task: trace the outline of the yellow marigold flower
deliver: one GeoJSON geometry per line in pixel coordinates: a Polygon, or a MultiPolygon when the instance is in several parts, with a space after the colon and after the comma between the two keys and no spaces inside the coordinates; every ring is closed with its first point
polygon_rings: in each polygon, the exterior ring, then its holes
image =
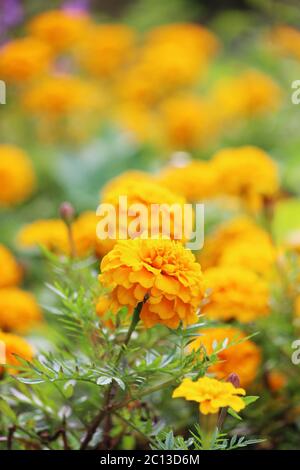
{"type": "Polygon", "coordinates": [[[210,138],[217,132],[217,126],[214,112],[209,104],[198,98],[191,96],[181,96],[177,97],[172,97],[164,101],[161,106],[161,120],[162,132],[165,137],[167,145],[177,150],[192,149],[207,143],[210,138]]]}
{"type": "Polygon", "coordinates": [[[246,393],[243,388],[235,388],[233,384],[229,382],[222,382],[218,380],[207,377],[203,377],[194,382],[190,378],[185,378],[179,386],[174,391],[172,397],[175,398],[184,398],[189,401],[195,401],[200,403],[199,408],[200,412],[205,415],[218,413],[221,407],[230,407],[237,412],[241,411],[246,406],[240,395],[245,395],[246,393]]]}
{"type": "Polygon", "coordinates": [[[148,299],[142,309],[141,318],[147,328],[160,323],[172,328],[177,328],[181,322],[185,326],[197,321],[197,310],[204,295],[204,286],[201,268],[190,251],[184,248],[181,243],[169,240],[135,239],[134,240],[120,241],[115,246],[103,259],[101,265],[101,274],[98,279],[104,286],[111,289],[111,302],[110,309],[114,314],[123,306],[128,307],[130,311],[148,295],[148,299]]]}
{"type": "Polygon", "coordinates": [[[15,286],[19,284],[22,278],[22,270],[12,254],[4,245],[0,244],[0,288],[7,287],[15,286]]]}
{"type": "MultiPolygon", "coordinates": [[[[4,352],[5,364],[12,366],[17,366],[21,363],[16,356],[25,359],[26,361],[30,361],[33,359],[34,353],[33,349],[29,343],[24,339],[16,335],[2,332],[0,330],[0,347],[2,342],[4,345],[4,352]]],[[[17,374],[17,369],[13,368],[8,368],[7,371],[11,374],[17,374]]],[[[0,364],[0,375],[6,370],[0,364]]]]}
{"type": "MultiPolygon", "coordinates": [[[[20,231],[17,238],[18,245],[23,248],[36,248],[39,246],[44,246],[50,251],[59,254],[65,254],[69,255],[71,251],[69,236],[66,224],[60,219],[42,219],[26,225],[20,231]]],[[[95,212],[90,211],[86,211],[79,216],[72,224],[72,234],[77,256],[83,257],[90,253],[95,251],[99,243],[99,251],[101,247],[101,242],[97,240],[96,232],[97,222],[97,218],[95,212]]]]}
{"type": "Polygon", "coordinates": [[[26,225],[20,230],[17,239],[18,244],[23,248],[35,248],[39,246],[43,246],[49,250],[58,253],[65,252],[68,246],[68,238],[66,225],[61,219],[41,219],[26,225]]]}
{"type": "Polygon", "coordinates": [[[78,49],[78,59],[82,67],[91,74],[97,77],[109,77],[120,69],[131,58],[134,51],[135,41],[135,32],[127,26],[120,24],[105,24],[93,27],[83,38],[78,49]]]}
{"type": "Polygon", "coordinates": [[[269,234],[250,219],[246,217],[239,217],[220,225],[214,233],[206,238],[203,250],[200,253],[199,257],[201,265],[204,269],[219,265],[224,254],[228,249],[230,251],[232,246],[236,243],[248,244],[255,248],[257,246],[268,246],[272,243],[269,234]]]}
{"type": "Polygon", "coordinates": [[[9,82],[18,83],[22,83],[27,80],[35,78],[45,72],[49,67],[52,56],[48,45],[35,38],[27,37],[26,38],[16,39],[7,43],[0,48],[0,74],[1,78],[9,82]]]}
{"type": "Polygon", "coordinates": [[[99,89],[95,84],[76,77],[65,75],[60,75],[56,76],[51,76],[35,84],[24,93],[23,100],[23,104],[26,110],[34,114],[53,118],[63,116],[68,116],[78,112],[87,112],[91,113],[96,110],[102,107],[103,101],[103,97],[99,89]]]}
{"type": "Polygon", "coordinates": [[[132,137],[134,141],[141,142],[148,141],[152,143],[158,141],[159,135],[157,128],[157,116],[147,108],[138,104],[126,103],[126,104],[119,106],[117,110],[114,114],[114,120],[118,126],[132,137]]]}
{"type": "Polygon", "coordinates": [[[264,74],[255,70],[251,70],[243,73],[239,76],[234,78],[227,78],[216,83],[211,93],[211,99],[219,111],[219,118],[223,121],[227,119],[233,119],[246,118],[276,110],[280,104],[281,96],[280,88],[271,78],[264,74]]]}
{"type": "Polygon", "coordinates": [[[196,54],[201,57],[204,56],[208,58],[215,55],[219,47],[219,41],[213,33],[204,27],[197,24],[189,23],[175,23],[161,26],[152,29],[148,36],[148,43],[153,44],[181,44],[184,48],[186,53],[194,52],[196,54]]]}
{"type": "Polygon", "coordinates": [[[162,170],[158,177],[158,181],[164,186],[175,192],[184,196],[188,201],[195,202],[210,198],[216,194],[216,176],[211,166],[208,162],[194,160],[194,161],[189,162],[184,166],[169,166],[162,170]]]}
{"type": "Polygon", "coordinates": [[[20,203],[30,196],[34,189],[36,181],[32,164],[29,158],[25,152],[19,148],[11,145],[4,145],[0,145],[0,206],[8,206],[20,203]]]}
{"type": "Polygon", "coordinates": [[[34,296],[30,293],[14,287],[9,288],[4,288],[0,289],[0,329],[7,331],[15,331],[24,333],[34,326],[34,325],[42,319],[41,311],[34,296]]]}
{"type": "Polygon", "coordinates": [[[245,146],[241,147],[222,149],[215,154],[211,163],[219,178],[219,185],[223,193],[240,198],[249,208],[255,211],[260,209],[263,203],[264,198],[271,198],[275,196],[279,189],[279,176],[277,166],[267,153],[258,147],[250,146],[245,146]]]}
{"type": "Polygon", "coordinates": [[[96,312],[98,316],[102,320],[103,324],[112,329],[114,326],[112,319],[108,317],[108,315],[110,311],[111,304],[111,300],[108,295],[103,295],[97,300],[96,307],[96,312]]]}
{"type": "Polygon", "coordinates": [[[270,37],[272,44],[277,48],[279,52],[285,54],[290,55],[299,60],[300,60],[300,31],[293,27],[286,25],[280,25],[276,27],[271,32],[270,37]]]}
{"type": "Polygon", "coordinates": [[[261,275],[269,277],[271,274],[275,264],[277,256],[277,251],[269,238],[265,237],[265,241],[263,243],[259,244],[247,241],[235,241],[225,248],[220,259],[220,265],[229,266],[241,266],[251,270],[261,275]]]}
{"type": "MultiPolygon", "coordinates": [[[[191,209],[191,220],[185,221],[187,225],[183,225],[181,216],[184,211],[184,205],[186,201],[183,197],[163,187],[157,182],[151,179],[149,175],[138,177],[139,173],[133,172],[129,172],[112,181],[104,188],[101,203],[112,205],[115,209],[117,215],[116,228],[116,237],[101,240],[101,244],[103,253],[108,252],[114,245],[119,234],[121,239],[131,238],[139,236],[145,237],[152,235],[179,240],[185,240],[192,229],[193,217],[193,213],[191,209]],[[122,205],[119,198],[124,196],[127,198],[127,208],[134,207],[133,205],[138,204],[142,206],[146,213],[140,215],[138,224],[136,224],[136,216],[130,216],[127,211],[122,205]],[[160,213],[152,216],[152,210],[155,205],[159,205],[160,213]],[[129,228],[137,231],[129,236],[129,228]],[[170,220],[170,227],[165,221],[170,220]],[[170,233],[164,233],[165,228],[168,232],[170,228],[170,233]]],[[[99,221],[103,220],[99,217],[99,221]]]]}
{"type": "Polygon", "coordinates": [[[125,195],[131,189],[132,185],[140,182],[145,183],[150,183],[154,181],[153,176],[145,172],[138,170],[129,170],[124,172],[107,182],[101,190],[101,197],[103,200],[110,199],[112,194],[115,192],[120,193],[120,188],[125,191],[125,195]]]}
{"type": "Polygon", "coordinates": [[[59,52],[75,45],[82,36],[85,35],[90,25],[90,22],[88,16],[82,13],[77,13],[60,10],[52,10],[41,13],[33,18],[28,25],[29,32],[34,36],[46,42],[54,51],[59,52]]]}
{"type": "Polygon", "coordinates": [[[217,327],[215,328],[200,329],[201,336],[194,341],[189,346],[191,350],[198,351],[201,347],[205,348],[207,354],[210,355],[215,351],[214,345],[218,343],[218,350],[222,348],[223,342],[227,339],[228,345],[217,354],[218,358],[218,362],[210,367],[207,372],[214,374],[217,379],[226,379],[231,373],[235,373],[239,376],[242,386],[245,387],[252,383],[255,378],[261,362],[261,353],[259,348],[253,341],[246,339],[246,335],[242,331],[237,328],[231,327],[217,327]]]}
{"type": "Polygon", "coordinates": [[[235,319],[243,323],[250,322],[269,314],[269,297],[270,295],[267,283],[259,276],[250,270],[242,267],[237,267],[219,266],[221,267],[211,268],[205,271],[205,277],[207,286],[211,291],[208,297],[208,303],[203,306],[203,311],[209,318],[223,320],[230,320],[235,319]]]}

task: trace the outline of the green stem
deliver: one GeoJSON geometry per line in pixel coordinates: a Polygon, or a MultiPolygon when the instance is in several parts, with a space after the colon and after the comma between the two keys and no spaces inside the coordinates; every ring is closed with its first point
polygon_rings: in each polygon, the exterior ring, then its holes
{"type": "MultiPolygon", "coordinates": [[[[108,387],[105,393],[104,398],[104,405],[97,415],[95,417],[91,423],[88,428],[85,436],[81,444],[80,449],[82,450],[86,449],[93,437],[98,427],[107,414],[107,413],[111,411],[112,407],[110,403],[111,399],[112,389],[113,391],[114,382],[112,381],[108,387]]],[[[130,326],[127,333],[126,337],[120,351],[117,357],[115,364],[116,368],[118,366],[128,345],[132,335],[140,319],[140,315],[142,308],[144,304],[147,299],[146,298],[137,305],[135,309],[132,317],[130,326]]]]}

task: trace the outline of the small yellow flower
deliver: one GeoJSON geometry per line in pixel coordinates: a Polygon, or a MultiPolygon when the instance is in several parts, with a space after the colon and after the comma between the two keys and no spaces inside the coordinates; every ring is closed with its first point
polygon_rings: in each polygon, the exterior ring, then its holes
{"type": "Polygon", "coordinates": [[[135,44],[135,32],[127,26],[120,24],[96,25],[83,37],[77,51],[77,55],[80,65],[92,75],[98,77],[109,77],[116,73],[133,55],[135,44]]]}
{"type": "Polygon", "coordinates": [[[103,286],[111,290],[110,299],[111,299],[110,310],[116,314],[120,308],[124,306],[128,307],[130,311],[148,295],[148,299],[142,309],[141,318],[147,328],[160,323],[172,328],[177,328],[181,321],[185,326],[197,321],[197,310],[201,301],[204,297],[204,286],[201,268],[190,251],[184,248],[181,243],[169,240],[135,239],[134,240],[120,241],[115,246],[103,259],[101,265],[101,272],[99,279],[103,286]]]}
{"type": "Polygon", "coordinates": [[[208,162],[194,160],[183,166],[169,166],[162,170],[158,177],[158,181],[164,186],[175,192],[184,196],[188,201],[195,202],[210,198],[215,195],[217,191],[216,184],[216,176],[211,166],[208,162]]]}
{"type": "Polygon", "coordinates": [[[4,288],[0,289],[0,329],[7,331],[14,331],[23,333],[27,331],[40,321],[42,317],[40,308],[39,307],[34,296],[30,293],[14,287],[9,288],[4,288]]]}
{"type": "MultiPolygon", "coordinates": [[[[29,343],[24,339],[16,335],[2,332],[0,330],[0,343],[4,343],[4,352],[5,364],[12,366],[16,366],[20,365],[20,361],[19,361],[17,356],[27,361],[31,361],[33,359],[34,353],[33,349],[29,343]]],[[[7,371],[11,374],[15,374],[19,371],[14,368],[8,368],[7,371]]],[[[4,367],[0,366],[0,374],[4,373],[4,367]]]]}
{"type": "Polygon", "coordinates": [[[255,211],[261,209],[264,198],[271,198],[275,196],[279,189],[279,176],[277,166],[267,153],[258,147],[250,146],[243,146],[245,147],[227,148],[219,151],[213,156],[212,165],[214,170],[218,176],[219,185],[223,193],[240,198],[249,208],[255,211]]]}
{"type": "Polygon", "coordinates": [[[35,38],[27,37],[26,38],[16,39],[9,42],[0,48],[0,74],[1,78],[9,82],[18,83],[22,83],[26,81],[37,77],[46,72],[50,65],[52,57],[50,49],[48,45],[35,38]]]}
{"type": "Polygon", "coordinates": [[[38,38],[48,44],[56,52],[60,52],[75,45],[78,41],[88,30],[90,23],[88,16],[82,13],[76,13],[60,10],[52,10],[41,13],[33,18],[28,25],[28,30],[34,37],[38,38]]]}
{"type": "Polygon", "coordinates": [[[208,303],[203,306],[202,313],[206,314],[208,318],[224,320],[230,320],[235,319],[243,323],[250,322],[260,318],[269,314],[269,299],[270,295],[267,283],[260,276],[248,269],[242,267],[238,267],[218,266],[220,267],[211,268],[205,271],[205,276],[206,284],[211,292],[208,297],[208,303]]]}
{"type": "Polygon", "coordinates": [[[243,388],[235,388],[231,382],[222,382],[218,380],[207,377],[203,377],[194,382],[190,378],[185,378],[179,386],[174,391],[172,397],[175,398],[184,398],[189,401],[195,401],[200,403],[199,408],[201,413],[205,415],[218,413],[221,407],[231,407],[234,411],[238,412],[245,408],[245,404],[240,395],[245,395],[246,393],[243,388]]]}
{"type": "Polygon", "coordinates": [[[239,376],[242,386],[245,387],[252,383],[256,376],[261,362],[261,353],[259,348],[252,340],[245,339],[247,335],[237,328],[231,327],[217,327],[213,328],[206,328],[199,331],[201,335],[189,345],[190,350],[198,351],[201,347],[205,348],[207,354],[210,355],[214,352],[214,343],[218,344],[218,350],[222,348],[223,342],[227,339],[227,346],[217,354],[219,362],[209,367],[208,372],[214,374],[217,379],[226,379],[231,373],[235,373],[239,376]]]}
{"type": "Polygon", "coordinates": [[[25,152],[19,148],[11,145],[4,145],[0,145],[0,206],[9,206],[23,202],[27,198],[28,198],[33,191],[36,183],[35,175],[31,161],[25,152]]]}
{"type": "Polygon", "coordinates": [[[0,288],[6,287],[10,287],[15,286],[19,284],[22,278],[22,271],[21,267],[20,267],[12,254],[4,245],[0,244],[0,288]]]}

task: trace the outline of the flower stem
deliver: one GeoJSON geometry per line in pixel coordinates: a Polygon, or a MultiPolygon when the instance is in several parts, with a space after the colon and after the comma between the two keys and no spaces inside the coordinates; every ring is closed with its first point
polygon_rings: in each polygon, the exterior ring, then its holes
{"type": "MultiPolygon", "coordinates": [[[[81,450],[85,450],[92,439],[98,427],[107,414],[111,411],[112,407],[111,403],[111,397],[113,389],[114,384],[113,380],[108,387],[105,393],[104,398],[104,405],[99,412],[95,417],[89,426],[80,447],[81,450]]],[[[134,311],[131,322],[126,337],[119,353],[116,360],[115,365],[117,368],[123,356],[123,354],[140,319],[140,314],[143,306],[147,299],[146,297],[144,300],[137,305],[134,311]]]]}

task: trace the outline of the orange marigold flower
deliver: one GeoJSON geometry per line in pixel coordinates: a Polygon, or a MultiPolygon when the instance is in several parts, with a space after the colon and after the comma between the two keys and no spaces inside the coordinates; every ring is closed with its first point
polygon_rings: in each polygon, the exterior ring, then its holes
{"type": "Polygon", "coordinates": [[[135,32],[127,26],[120,24],[106,24],[93,27],[84,37],[81,42],[77,52],[78,59],[82,67],[86,69],[91,74],[97,77],[109,77],[120,69],[133,55],[135,44],[135,32]]]}
{"type": "Polygon", "coordinates": [[[217,379],[226,379],[231,373],[235,373],[239,376],[242,386],[245,387],[252,383],[255,378],[261,362],[261,353],[259,348],[252,340],[244,339],[247,335],[237,328],[231,327],[217,327],[215,328],[205,328],[198,332],[202,334],[194,341],[189,346],[191,350],[198,351],[201,347],[205,348],[207,354],[210,355],[216,350],[214,345],[218,345],[217,350],[218,362],[208,368],[208,372],[214,374],[217,379]],[[223,343],[227,340],[226,345],[223,350],[223,343]]]}
{"type": "Polygon", "coordinates": [[[20,203],[30,196],[34,189],[36,181],[35,175],[31,161],[25,152],[19,148],[11,145],[4,145],[0,145],[0,206],[8,206],[20,203]]]}
{"type": "MultiPolygon", "coordinates": [[[[185,221],[186,225],[182,223],[182,215],[184,211],[184,205],[186,201],[183,197],[163,187],[149,175],[133,172],[126,173],[108,183],[108,185],[103,189],[101,203],[109,204],[116,209],[117,221],[111,221],[116,227],[116,234],[110,238],[101,239],[101,244],[102,254],[109,251],[114,245],[120,233],[119,239],[134,238],[140,236],[146,237],[153,236],[167,237],[172,239],[181,240],[185,240],[191,232],[193,220],[193,213],[191,208],[190,219],[185,221]],[[145,213],[141,213],[136,224],[136,215],[129,215],[119,198],[126,196],[126,201],[127,209],[134,206],[138,213],[138,207],[143,207],[145,213]],[[159,206],[160,212],[154,215],[155,206],[159,206]],[[170,220],[170,225],[166,222],[170,220]],[[132,230],[131,235],[128,230],[132,230]]],[[[107,219],[106,215],[103,219],[99,216],[99,222],[103,222],[107,219]]]]}
{"type": "Polygon", "coordinates": [[[277,256],[277,252],[270,238],[265,237],[265,241],[263,243],[259,244],[254,243],[254,239],[252,242],[246,241],[237,241],[233,242],[226,247],[223,252],[219,264],[226,266],[239,266],[244,267],[266,277],[270,277],[274,268],[277,256]]]}
{"type": "MultiPolygon", "coordinates": [[[[19,361],[17,356],[27,361],[31,361],[33,359],[34,353],[33,349],[29,343],[24,339],[16,335],[2,332],[0,330],[0,344],[1,352],[0,359],[3,353],[4,364],[7,364],[11,366],[16,366],[20,365],[20,361],[19,361]]],[[[17,374],[17,369],[13,368],[8,368],[7,371],[11,374],[17,374]]],[[[0,375],[6,370],[0,365],[0,375]]],[[[2,361],[0,360],[1,365],[2,361]]]]}
{"type": "Polygon", "coordinates": [[[264,74],[255,70],[252,70],[243,72],[240,76],[233,78],[226,78],[216,83],[211,93],[211,101],[218,108],[219,118],[224,124],[224,120],[234,120],[242,118],[247,118],[277,110],[281,100],[281,92],[279,87],[271,78],[264,74]]]}
{"type": "Polygon", "coordinates": [[[26,38],[16,39],[7,43],[0,48],[0,76],[9,82],[18,83],[22,83],[27,80],[35,78],[45,72],[49,67],[52,58],[50,49],[48,45],[35,38],[27,37],[26,38]]]}
{"type": "Polygon", "coordinates": [[[172,328],[177,328],[181,322],[185,326],[197,321],[197,310],[201,301],[205,295],[203,279],[201,268],[190,251],[184,248],[181,243],[169,240],[135,239],[124,241],[119,241],[115,246],[103,259],[101,265],[101,274],[98,279],[104,286],[111,289],[110,297],[111,301],[110,309],[114,314],[124,305],[131,310],[148,295],[148,299],[142,308],[141,317],[146,327],[150,327],[156,324],[160,323],[172,328]]]}
{"type": "Polygon", "coordinates": [[[238,267],[218,266],[220,267],[211,268],[205,271],[205,277],[207,286],[211,291],[208,297],[208,303],[203,306],[203,313],[212,319],[229,320],[235,319],[243,323],[250,322],[269,314],[269,297],[270,295],[267,283],[260,276],[248,269],[242,267],[238,267]]]}
{"type": "Polygon", "coordinates": [[[279,52],[283,54],[290,55],[299,60],[300,60],[300,31],[293,27],[286,25],[280,25],[276,27],[271,31],[270,39],[272,44],[279,52]]]}
{"type": "Polygon", "coordinates": [[[211,166],[208,162],[194,160],[189,162],[183,166],[169,166],[162,170],[158,177],[158,181],[164,186],[175,192],[184,196],[188,201],[195,202],[209,198],[215,195],[217,191],[216,186],[216,176],[211,166]]]}
{"type": "Polygon", "coordinates": [[[211,163],[218,176],[219,185],[222,189],[223,193],[240,198],[249,208],[255,211],[261,208],[265,198],[271,198],[275,196],[279,189],[279,176],[277,166],[267,153],[257,147],[251,146],[243,146],[245,147],[229,148],[223,149],[215,154],[211,163]]]}
{"type": "Polygon", "coordinates": [[[270,388],[273,392],[278,392],[280,391],[286,386],[287,382],[287,377],[281,372],[277,370],[274,370],[267,373],[267,381],[270,388]]]}
{"type": "Polygon", "coordinates": [[[207,144],[208,140],[214,136],[218,129],[215,113],[212,107],[206,102],[194,96],[180,96],[168,98],[161,104],[161,118],[162,132],[165,137],[167,145],[177,150],[193,149],[200,145],[207,144]]]}
{"type": "Polygon", "coordinates": [[[7,287],[15,286],[19,284],[22,278],[22,270],[12,254],[4,245],[0,244],[0,288],[7,287]]]}
{"type": "Polygon", "coordinates": [[[185,378],[179,386],[174,391],[172,397],[175,398],[184,398],[189,401],[195,401],[200,403],[199,408],[200,412],[205,415],[218,413],[221,407],[230,407],[237,412],[238,412],[245,408],[245,403],[240,396],[247,394],[243,388],[235,388],[233,384],[229,382],[222,382],[218,380],[207,377],[203,377],[194,382],[189,378],[185,378]]]}
{"type": "Polygon", "coordinates": [[[0,329],[7,331],[15,331],[23,333],[27,331],[40,321],[42,317],[40,308],[39,307],[34,296],[30,293],[14,287],[9,288],[4,288],[0,289],[0,329]]]}
{"type": "MultiPolygon", "coordinates": [[[[225,264],[230,264],[229,254],[225,256],[226,252],[232,253],[231,251],[231,247],[239,243],[253,247],[259,246],[268,247],[272,244],[269,234],[249,218],[245,217],[239,217],[232,220],[225,222],[219,226],[215,232],[206,238],[204,247],[199,256],[201,266],[205,269],[219,265],[221,261],[225,264]]],[[[251,266],[253,266],[252,259],[251,260],[251,266]]],[[[238,264],[234,262],[231,264],[238,264]]]]}
{"type": "Polygon", "coordinates": [[[23,104],[26,110],[36,115],[52,118],[63,116],[69,116],[78,112],[92,112],[101,108],[103,104],[103,96],[99,89],[95,84],[76,77],[65,75],[60,75],[56,76],[51,76],[46,78],[42,81],[35,84],[26,91],[23,97],[23,104]]]}
{"type": "Polygon", "coordinates": [[[83,14],[60,10],[50,10],[42,13],[34,17],[28,25],[29,32],[34,36],[46,42],[54,51],[59,52],[75,45],[82,36],[86,34],[90,25],[90,21],[87,15],[83,14]]]}
{"type": "Polygon", "coordinates": [[[147,41],[151,44],[179,44],[184,47],[186,54],[192,52],[201,57],[211,58],[216,53],[219,47],[219,42],[216,36],[210,31],[204,27],[197,24],[189,23],[174,23],[166,25],[159,26],[151,30],[151,31],[148,35],[147,41]]]}
{"type": "MultiPolygon", "coordinates": [[[[43,246],[54,253],[61,254],[65,254],[69,255],[71,250],[68,232],[66,224],[60,219],[41,219],[24,226],[20,231],[17,238],[18,244],[23,248],[35,248],[39,246],[43,246]]],[[[96,214],[91,211],[85,211],[71,225],[73,239],[77,256],[83,257],[96,250],[99,244],[99,251],[101,248],[101,243],[97,238],[96,234],[97,220],[96,214]]]]}

